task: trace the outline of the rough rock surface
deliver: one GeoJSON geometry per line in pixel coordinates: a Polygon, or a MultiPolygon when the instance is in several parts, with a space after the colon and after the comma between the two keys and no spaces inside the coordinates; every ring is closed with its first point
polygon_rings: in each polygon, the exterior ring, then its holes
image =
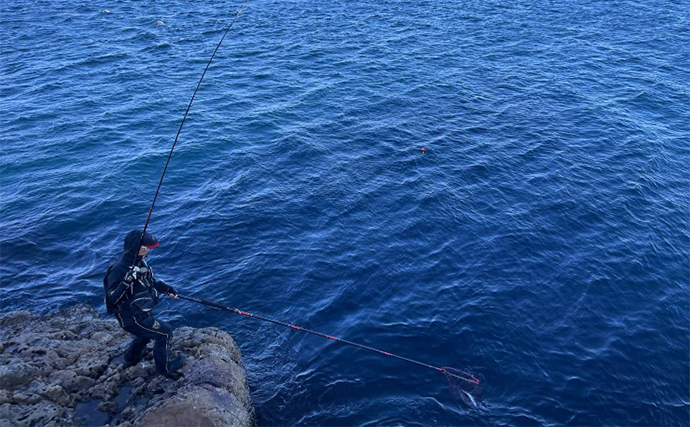
{"type": "Polygon", "coordinates": [[[124,370],[121,355],[133,337],[120,328],[114,319],[101,318],[97,312],[88,306],[77,306],[42,317],[23,311],[6,314],[0,317],[0,426],[118,425],[125,426],[249,426],[255,424],[255,416],[239,350],[230,335],[215,328],[180,328],[175,330],[172,349],[187,356],[182,378],[174,380],[156,374],[151,351],[139,365],[124,370]]]}

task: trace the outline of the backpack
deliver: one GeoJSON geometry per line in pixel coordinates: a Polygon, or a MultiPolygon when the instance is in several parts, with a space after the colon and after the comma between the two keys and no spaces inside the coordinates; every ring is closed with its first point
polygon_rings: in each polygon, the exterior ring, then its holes
{"type": "Polygon", "coordinates": [[[104,298],[106,310],[107,314],[113,314],[115,310],[115,306],[109,300],[108,296],[109,292],[108,277],[114,265],[110,265],[107,270],[104,277],[103,281],[104,293],[104,298]]]}

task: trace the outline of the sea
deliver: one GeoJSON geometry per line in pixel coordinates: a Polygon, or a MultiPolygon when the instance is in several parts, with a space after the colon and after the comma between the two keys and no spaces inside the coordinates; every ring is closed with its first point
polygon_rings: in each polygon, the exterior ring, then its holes
{"type": "MultiPolygon", "coordinates": [[[[162,243],[148,258],[157,275],[184,294],[286,322],[428,364],[470,372],[482,382],[461,400],[441,371],[188,301],[163,298],[156,313],[175,327],[217,327],[231,334],[241,349],[260,425],[404,426],[686,426],[690,424],[690,8],[687,1],[659,0],[564,1],[490,0],[250,0],[221,45],[199,89],[167,170],[148,228],[162,243]]],[[[1,1],[0,6],[0,313],[19,310],[47,313],[85,303],[104,313],[102,279],[107,266],[119,257],[126,232],[143,227],[179,124],[212,51],[244,1],[1,1]]]]}

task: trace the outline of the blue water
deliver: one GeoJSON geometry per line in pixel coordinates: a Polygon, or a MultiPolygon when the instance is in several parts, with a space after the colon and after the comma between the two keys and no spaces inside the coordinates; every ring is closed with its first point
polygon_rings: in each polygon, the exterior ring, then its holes
{"type": "MultiPolygon", "coordinates": [[[[158,310],[176,326],[217,326],[231,333],[241,346],[261,425],[689,425],[690,415],[690,8],[683,1],[317,1],[252,0],[224,43],[206,77],[176,149],[149,229],[163,242],[150,258],[157,273],[184,293],[286,321],[434,364],[472,370],[484,379],[477,409],[456,401],[439,373],[326,340],[186,302],[166,300],[158,310]]],[[[45,313],[80,302],[102,308],[101,279],[106,266],[118,256],[125,232],[143,225],[174,134],[207,59],[241,2],[5,1],[0,4],[0,299],[2,312],[23,308],[45,313]]]]}

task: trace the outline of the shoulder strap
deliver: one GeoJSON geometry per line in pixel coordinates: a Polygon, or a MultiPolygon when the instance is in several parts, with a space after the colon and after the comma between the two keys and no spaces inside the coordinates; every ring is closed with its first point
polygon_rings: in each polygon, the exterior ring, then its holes
{"type": "Polygon", "coordinates": [[[108,268],[104,276],[103,280],[104,296],[104,300],[107,313],[111,314],[114,312],[114,308],[113,304],[109,301],[108,294],[109,283],[108,282],[108,277],[110,273],[113,268],[114,264],[111,264],[108,268]]]}

